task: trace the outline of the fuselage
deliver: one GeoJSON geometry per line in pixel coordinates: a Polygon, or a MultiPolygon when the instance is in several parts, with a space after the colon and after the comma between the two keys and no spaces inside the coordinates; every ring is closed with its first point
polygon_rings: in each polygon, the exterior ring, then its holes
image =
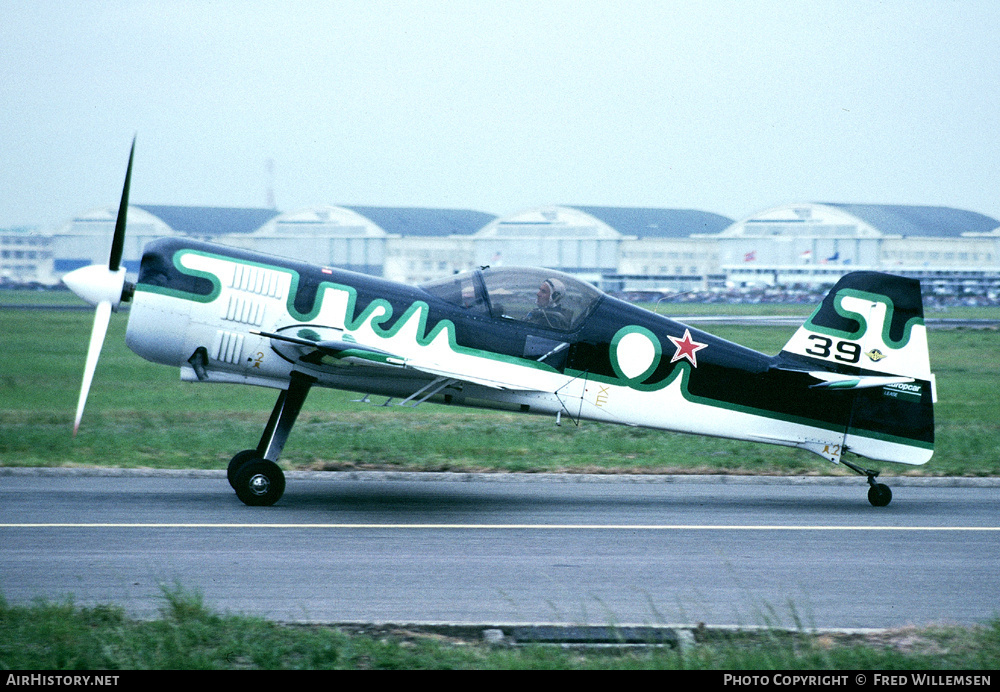
{"type": "MultiPolygon", "coordinates": [[[[392,397],[415,403],[425,401],[499,408],[796,446],[815,451],[836,462],[849,430],[857,394],[811,389],[809,374],[768,356],[579,285],[567,276],[566,319],[539,321],[522,304],[533,297],[543,270],[481,269],[429,287],[409,286],[370,276],[188,240],[164,239],[147,245],[132,304],[127,335],[128,347],[147,360],[181,368],[183,379],[285,387],[293,371],[310,376],[316,385],[392,397]],[[340,344],[336,351],[322,344],[340,344]]],[[[880,457],[899,462],[911,457],[890,446],[912,447],[914,435],[908,428],[893,440],[879,433],[880,457]]]]}

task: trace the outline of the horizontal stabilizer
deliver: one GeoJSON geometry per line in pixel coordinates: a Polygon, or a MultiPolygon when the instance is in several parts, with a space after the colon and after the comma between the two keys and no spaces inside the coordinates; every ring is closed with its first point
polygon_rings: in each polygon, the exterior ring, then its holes
{"type": "Polygon", "coordinates": [[[863,389],[914,382],[913,377],[871,376],[848,375],[819,371],[808,372],[810,376],[822,382],[810,386],[810,388],[851,389],[863,389]]]}

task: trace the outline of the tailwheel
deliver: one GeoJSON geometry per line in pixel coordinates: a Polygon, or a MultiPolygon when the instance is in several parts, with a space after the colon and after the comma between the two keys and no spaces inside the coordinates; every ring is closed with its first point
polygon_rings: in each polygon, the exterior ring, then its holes
{"type": "Polygon", "coordinates": [[[236,494],[243,503],[250,506],[271,506],[280,499],[285,489],[285,477],[280,468],[272,461],[260,458],[245,461],[236,473],[234,481],[236,494]]]}
{"type": "Polygon", "coordinates": [[[879,471],[865,469],[849,462],[841,460],[844,465],[858,473],[866,476],[870,487],[868,493],[868,499],[871,505],[877,507],[882,507],[886,506],[891,502],[892,496],[891,490],[887,485],[875,482],[875,478],[879,475],[879,471]]]}
{"type": "Polygon", "coordinates": [[[868,499],[872,506],[881,507],[888,505],[892,498],[892,494],[891,490],[887,485],[880,483],[873,483],[868,492],[868,499]]]}
{"type": "Polygon", "coordinates": [[[261,458],[257,450],[245,450],[236,454],[229,463],[227,470],[227,478],[232,488],[236,489],[236,476],[242,466],[249,461],[261,458]]]}

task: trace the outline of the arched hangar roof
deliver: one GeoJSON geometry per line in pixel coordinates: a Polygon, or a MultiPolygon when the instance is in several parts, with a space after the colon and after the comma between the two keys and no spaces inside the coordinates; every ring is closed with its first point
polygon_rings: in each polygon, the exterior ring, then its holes
{"type": "Polygon", "coordinates": [[[672,237],[681,238],[699,234],[717,234],[732,224],[735,220],[718,214],[696,210],[683,209],[587,206],[574,207],[602,221],[625,236],[635,236],[639,238],[660,237],[672,237]]]}
{"type": "MultiPolygon", "coordinates": [[[[113,230],[118,214],[118,206],[92,209],[76,215],[57,230],[57,234],[74,236],[91,235],[110,238],[109,228],[113,230]]],[[[160,236],[181,234],[179,230],[158,215],[147,211],[143,206],[129,205],[127,215],[127,226],[130,232],[126,237],[130,237],[139,229],[146,233],[160,236]]]]}
{"type": "Polygon", "coordinates": [[[976,212],[946,207],[832,203],[800,203],[780,206],[760,212],[735,223],[720,234],[721,237],[835,236],[840,237],[875,238],[884,236],[957,238],[967,233],[987,233],[1000,226],[1000,221],[976,212]]]}
{"type": "Polygon", "coordinates": [[[578,238],[608,240],[616,240],[621,237],[621,233],[598,218],[577,208],[562,206],[543,206],[496,218],[477,232],[476,236],[481,239],[494,238],[514,239],[543,237],[550,238],[578,238]]]}
{"type": "Polygon", "coordinates": [[[697,234],[716,234],[732,224],[734,220],[717,214],[694,210],[649,208],[560,205],[541,207],[498,218],[481,230],[479,236],[522,236],[528,234],[567,237],[595,237],[605,239],[628,237],[673,237],[682,238],[697,234]]]}
{"type": "Polygon", "coordinates": [[[957,237],[964,233],[986,233],[1000,227],[1000,221],[979,213],[955,208],[930,206],[884,205],[826,203],[826,206],[836,207],[862,220],[888,235],[900,235],[906,237],[957,237]]]}
{"type": "Polygon", "coordinates": [[[496,215],[473,210],[402,207],[346,206],[344,207],[369,219],[388,233],[404,236],[432,236],[471,235],[496,219],[496,215]]]}
{"type": "Polygon", "coordinates": [[[138,208],[158,218],[175,231],[186,235],[206,237],[234,234],[252,233],[280,213],[273,209],[183,206],[163,205],[130,205],[138,208]]]}
{"type": "Polygon", "coordinates": [[[258,234],[297,234],[314,235],[318,234],[379,236],[396,235],[405,237],[424,236],[470,235],[494,219],[494,215],[471,210],[358,206],[342,206],[328,205],[311,207],[277,216],[258,230],[258,234]]]}
{"type": "Polygon", "coordinates": [[[369,234],[396,234],[404,236],[427,236],[468,235],[474,233],[494,219],[495,215],[472,210],[357,206],[319,206],[284,214],[274,209],[159,205],[130,205],[130,209],[140,209],[162,221],[172,231],[185,235],[206,237],[274,232],[277,226],[286,231],[295,226],[325,226],[332,223],[368,227],[369,234]]]}

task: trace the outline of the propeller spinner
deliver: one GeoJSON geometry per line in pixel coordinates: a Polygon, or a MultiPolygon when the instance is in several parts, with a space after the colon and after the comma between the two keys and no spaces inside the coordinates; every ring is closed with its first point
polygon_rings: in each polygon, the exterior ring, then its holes
{"type": "Polygon", "coordinates": [[[75,294],[96,307],[94,322],[88,350],[84,374],[74,424],[74,437],[78,430],[88,396],[93,377],[110,321],[111,313],[117,310],[130,292],[126,286],[125,276],[126,272],[121,263],[123,252],[129,192],[136,138],[133,139],[129,160],[109,258],[108,265],[91,265],[69,272],[63,277],[63,281],[75,294]]]}

